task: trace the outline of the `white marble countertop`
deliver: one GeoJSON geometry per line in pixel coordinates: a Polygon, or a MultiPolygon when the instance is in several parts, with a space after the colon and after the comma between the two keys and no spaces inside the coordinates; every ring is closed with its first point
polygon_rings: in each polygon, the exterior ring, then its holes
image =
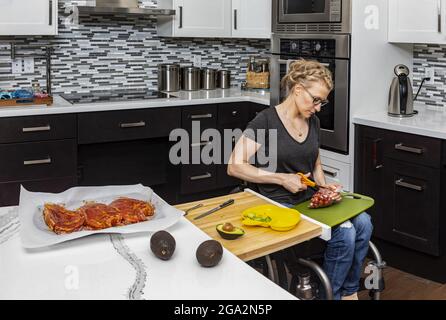
{"type": "Polygon", "coordinates": [[[249,299],[258,300],[297,299],[226,250],[220,263],[215,268],[204,268],[199,265],[195,257],[195,250],[201,242],[210,239],[207,235],[184,218],[167,230],[176,238],[176,250],[170,261],[163,261],[155,257],[149,249],[150,235],[146,233],[122,236],[118,235],[96,235],[37,250],[27,250],[22,247],[18,231],[20,226],[16,208],[0,208],[0,299],[116,299],[187,300],[191,299],[216,300],[249,299]]]}
{"type": "Polygon", "coordinates": [[[18,107],[4,107],[0,108],[0,117],[6,117],[53,114],[74,113],[119,110],[166,107],[221,103],[225,103],[247,101],[266,105],[270,105],[270,97],[269,92],[256,92],[244,91],[235,88],[229,89],[203,90],[188,92],[185,91],[169,93],[176,98],[171,98],[151,100],[140,100],[120,102],[108,102],[81,104],[72,105],[61,97],[57,95],[54,96],[54,102],[52,106],[41,105],[18,107]]]}
{"type": "Polygon", "coordinates": [[[414,108],[419,111],[419,114],[409,118],[396,118],[387,115],[387,110],[368,114],[355,116],[353,119],[353,123],[379,128],[403,132],[436,138],[446,139],[446,107],[427,107],[418,105],[414,108]]]}

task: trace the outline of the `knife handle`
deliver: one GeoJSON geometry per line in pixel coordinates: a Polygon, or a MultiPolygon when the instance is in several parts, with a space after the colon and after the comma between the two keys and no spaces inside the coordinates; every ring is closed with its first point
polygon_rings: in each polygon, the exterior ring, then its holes
{"type": "Polygon", "coordinates": [[[234,199],[231,199],[225,202],[220,205],[220,208],[223,208],[233,204],[234,203],[234,199]]]}

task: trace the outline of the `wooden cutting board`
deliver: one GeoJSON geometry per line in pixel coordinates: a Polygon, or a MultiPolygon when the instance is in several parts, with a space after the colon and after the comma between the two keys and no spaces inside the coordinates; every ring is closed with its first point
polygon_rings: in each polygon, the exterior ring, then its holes
{"type": "Polygon", "coordinates": [[[259,197],[247,191],[240,193],[183,204],[174,207],[184,211],[202,202],[204,206],[198,209],[192,211],[185,217],[192,223],[207,234],[212,238],[219,241],[223,246],[241,259],[247,261],[273,253],[311,239],[318,237],[322,234],[322,228],[318,225],[303,219],[299,223],[294,229],[284,232],[274,231],[269,228],[259,227],[250,227],[242,225],[242,212],[246,209],[260,205],[269,204],[271,203],[259,197]],[[226,240],[221,237],[216,230],[217,224],[229,222],[235,226],[244,229],[245,235],[235,240],[226,240]],[[235,199],[234,204],[199,220],[193,220],[193,218],[215,207],[230,199],[235,199]]]}
{"type": "Polygon", "coordinates": [[[18,107],[22,106],[37,105],[44,105],[51,106],[53,103],[53,96],[49,96],[45,98],[38,98],[36,97],[32,99],[19,99],[21,98],[13,99],[4,99],[0,100],[0,107],[12,107],[16,106],[18,107]]]}

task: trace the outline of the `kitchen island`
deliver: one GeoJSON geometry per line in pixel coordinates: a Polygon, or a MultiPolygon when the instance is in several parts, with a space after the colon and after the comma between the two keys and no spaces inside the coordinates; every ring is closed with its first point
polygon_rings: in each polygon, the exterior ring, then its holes
{"type": "Polygon", "coordinates": [[[17,207],[0,207],[0,299],[123,299],[138,300],[142,299],[153,300],[232,300],[236,299],[251,300],[288,300],[296,298],[249,266],[225,248],[222,261],[215,268],[203,268],[197,262],[195,252],[200,243],[211,238],[184,218],[167,230],[176,238],[176,250],[170,261],[163,261],[155,257],[149,249],[150,233],[142,233],[131,235],[96,235],[40,249],[29,250],[22,248],[19,233],[20,224],[17,214],[17,207]]]}

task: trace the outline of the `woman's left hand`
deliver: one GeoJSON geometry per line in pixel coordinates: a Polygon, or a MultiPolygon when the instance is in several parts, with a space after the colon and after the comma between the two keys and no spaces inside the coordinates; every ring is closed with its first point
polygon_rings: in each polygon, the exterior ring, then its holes
{"type": "Polygon", "coordinates": [[[334,183],[330,184],[326,184],[321,187],[327,188],[335,192],[339,192],[342,191],[343,187],[342,185],[334,183]]]}

